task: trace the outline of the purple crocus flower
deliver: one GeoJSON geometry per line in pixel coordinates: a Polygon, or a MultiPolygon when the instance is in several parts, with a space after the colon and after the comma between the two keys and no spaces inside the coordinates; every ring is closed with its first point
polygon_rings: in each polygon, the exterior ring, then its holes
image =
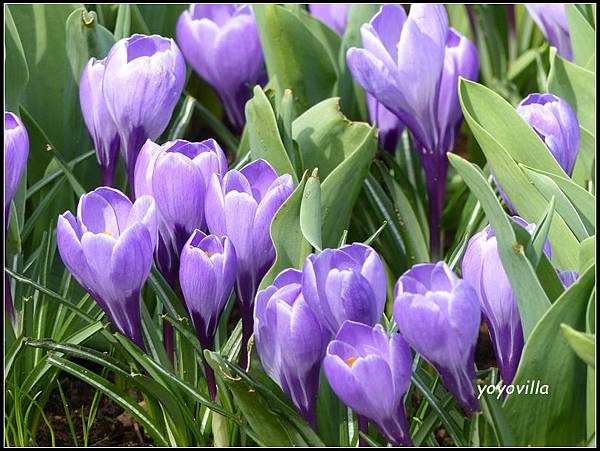
{"type": "MultiPolygon", "coordinates": [[[[222,312],[232,291],[236,276],[237,268],[237,260],[234,248],[229,238],[212,235],[205,235],[201,230],[195,230],[181,251],[181,261],[179,275],[181,289],[189,313],[203,349],[213,349],[216,330],[222,312]]],[[[217,393],[213,370],[209,365],[205,364],[208,389],[212,399],[216,400],[217,393]]]]}
{"type": "Polygon", "coordinates": [[[106,59],[98,60],[91,58],[85,67],[81,76],[79,87],[80,104],[84,120],[93,141],[104,186],[112,186],[120,147],[120,139],[119,132],[107,108],[103,92],[103,80],[105,71],[106,59]]]}
{"type": "Polygon", "coordinates": [[[159,219],[159,241],[155,256],[158,268],[170,285],[175,289],[179,271],[179,256],[182,248],[195,229],[206,229],[206,222],[204,216],[205,193],[209,182],[213,174],[224,175],[227,170],[226,156],[216,141],[209,139],[195,144],[184,140],[178,140],[160,145],[148,140],[141,149],[135,169],[135,190],[138,195],[151,195],[155,198],[159,219]]]}
{"type": "Polygon", "coordinates": [[[404,406],[404,397],[409,385],[412,369],[412,357],[409,347],[401,335],[395,332],[390,338],[381,325],[369,326],[361,323],[346,321],[340,329],[334,341],[329,344],[324,362],[324,371],[330,385],[335,393],[347,406],[375,423],[380,430],[394,446],[412,446],[404,406]]]}
{"type": "Polygon", "coordinates": [[[5,229],[8,227],[11,202],[17,190],[21,177],[26,166],[29,153],[29,139],[27,131],[20,118],[11,112],[5,112],[4,117],[4,193],[5,229]]]}
{"type": "Polygon", "coordinates": [[[307,257],[304,263],[303,274],[303,295],[321,322],[328,330],[331,336],[335,335],[343,323],[347,320],[364,323],[371,326],[379,322],[385,307],[387,281],[384,266],[378,254],[369,246],[359,243],[354,243],[338,249],[327,249],[318,255],[313,254],[307,257]]]}
{"type": "MultiPolygon", "coordinates": [[[[487,225],[484,229],[476,234],[470,239],[461,264],[462,277],[474,288],[478,296],[483,316],[488,326],[498,365],[503,381],[507,385],[512,383],[518,367],[524,344],[523,330],[518,307],[510,282],[502,264],[498,251],[497,240],[491,226],[487,225]]],[[[514,216],[513,220],[522,226],[532,235],[537,225],[528,223],[518,216],[514,216]]],[[[544,253],[551,259],[551,249],[548,241],[544,246],[544,253]]]]}
{"type": "Polygon", "coordinates": [[[477,294],[468,282],[458,278],[444,262],[415,265],[400,277],[394,290],[394,317],[401,333],[411,347],[424,357],[439,373],[443,383],[468,415],[479,410],[479,405],[472,381],[476,378],[474,357],[481,317],[481,313],[477,294]]]}
{"type": "Polygon", "coordinates": [[[255,18],[249,5],[241,6],[233,4],[193,4],[180,16],[176,31],[178,42],[186,59],[193,69],[217,91],[223,103],[224,108],[231,123],[236,130],[241,131],[245,122],[245,103],[251,96],[253,87],[264,82],[266,78],[263,54],[255,18]]]}
{"type": "Polygon", "coordinates": [[[558,55],[570,61],[573,59],[573,54],[569,30],[568,21],[564,4],[541,4],[525,4],[530,15],[543,33],[551,46],[556,47],[558,55]]]}
{"type": "Polygon", "coordinates": [[[410,130],[425,171],[428,189],[432,255],[436,256],[440,253],[439,230],[439,220],[444,206],[445,184],[448,163],[446,153],[452,149],[462,121],[462,116],[458,96],[458,76],[473,80],[477,78],[479,67],[476,49],[470,41],[448,26],[448,18],[443,5],[425,4],[416,4],[411,6],[409,17],[400,5],[384,5],[371,21],[361,27],[363,48],[350,48],[347,53],[347,63],[351,72],[366,91],[397,116],[410,130]]]}
{"type": "MultiPolygon", "coordinates": [[[[520,115],[533,129],[546,145],[552,155],[567,175],[571,175],[579,152],[580,134],[579,123],[575,112],[565,100],[552,94],[541,94],[535,93],[527,96],[517,107],[517,111],[520,115]]],[[[517,213],[509,199],[494,178],[500,194],[509,209],[513,213],[517,213]]]]}
{"type": "Polygon", "coordinates": [[[316,427],[316,396],[318,391],[321,362],[328,342],[329,334],[322,327],[314,313],[305,301],[301,292],[302,272],[295,269],[289,269],[280,273],[269,287],[258,292],[255,303],[254,335],[258,353],[264,369],[294,403],[308,423],[314,428],[316,427]]]}
{"type": "Polygon", "coordinates": [[[135,166],[139,151],[147,139],[156,140],[166,128],[183,89],[186,77],[185,61],[179,49],[173,40],[156,35],[148,36],[135,34],[130,37],[117,42],[110,51],[105,66],[103,89],[105,101],[111,116],[118,129],[124,151],[124,156],[132,190],[135,166]]]}
{"type": "Polygon", "coordinates": [[[571,285],[577,281],[580,275],[577,271],[570,270],[564,271],[557,270],[557,271],[559,278],[565,289],[569,288],[571,285]]]}
{"type": "Polygon", "coordinates": [[[293,181],[289,174],[278,176],[268,162],[258,159],[239,170],[231,170],[222,177],[218,174],[213,174],[206,191],[205,210],[206,222],[211,233],[229,237],[235,246],[238,263],[238,274],[236,284],[236,289],[243,321],[242,365],[246,362],[246,343],[252,332],[252,318],[254,297],[260,282],[274,261],[275,251],[270,235],[270,226],[275,213],[291,194],[294,188],[293,181]]]}
{"type": "Polygon", "coordinates": [[[118,331],[143,349],[144,345],[142,334],[140,311],[140,292],[147,278],[152,265],[152,254],[157,240],[157,216],[154,200],[149,196],[142,196],[133,203],[120,191],[107,187],[101,187],[80,197],[76,218],[69,211],[59,216],[57,226],[57,238],[58,250],[65,265],[77,281],[95,300],[106,313],[118,331]]]}
{"type": "Polygon", "coordinates": [[[343,35],[345,31],[347,23],[350,4],[322,4],[308,4],[308,9],[310,14],[324,23],[339,34],[343,35]]]}

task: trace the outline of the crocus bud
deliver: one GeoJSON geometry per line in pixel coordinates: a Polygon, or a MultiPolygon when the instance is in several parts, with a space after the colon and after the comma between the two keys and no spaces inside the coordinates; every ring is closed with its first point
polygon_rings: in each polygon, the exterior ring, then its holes
{"type": "MultiPolygon", "coordinates": [[[[236,287],[244,328],[244,340],[248,339],[252,332],[252,323],[253,301],[260,282],[274,261],[275,253],[270,234],[270,226],[275,213],[291,194],[294,188],[293,181],[289,173],[278,177],[269,163],[263,160],[256,160],[239,170],[230,170],[222,177],[218,174],[213,175],[207,188],[205,206],[206,222],[211,233],[229,237],[235,246],[238,263],[238,272],[236,287]]],[[[245,363],[245,351],[243,351],[241,363],[245,363]]]]}
{"type": "Polygon", "coordinates": [[[340,329],[334,341],[329,344],[324,361],[324,371],[330,385],[338,397],[348,406],[356,412],[374,422],[380,430],[394,446],[412,446],[404,406],[404,397],[409,385],[412,369],[412,357],[408,346],[402,336],[395,332],[390,338],[379,323],[373,327],[358,322],[346,321],[340,329]]]}
{"type": "MultiPolygon", "coordinates": [[[[575,112],[566,101],[552,94],[539,94],[535,93],[527,96],[517,107],[517,111],[520,115],[531,127],[544,142],[552,155],[567,175],[571,175],[579,152],[580,134],[579,123],[575,112]]],[[[499,193],[505,202],[508,208],[513,214],[517,213],[509,199],[494,177],[499,193]]]]}
{"type": "Polygon", "coordinates": [[[204,207],[207,185],[213,174],[223,175],[227,170],[226,156],[216,141],[209,139],[195,144],[184,140],[178,140],[160,145],[148,140],[141,149],[135,169],[135,190],[138,195],[151,195],[155,198],[159,219],[159,241],[157,251],[155,256],[158,268],[168,282],[175,287],[179,272],[179,256],[182,248],[195,229],[205,229],[204,207]]]}
{"type": "Polygon", "coordinates": [[[264,82],[266,78],[263,55],[256,23],[250,5],[240,6],[232,4],[192,4],[180,17],[176,28],[177,39],[185,58],[195,71],[218,92],[229,120],[236,130],[241,131],[245,122],[244,106],[246,102],[251,96],[253,86],[264,82]]]}
{"type": "Polygon", "coordinates": [[[517,111],[521,116],[534,130],[544,142],[558,163],[568,175],[571,175],[579,151],[580,135],[579,123],[575,112],[566,101],[552,94],[530,94],[517,106],[517,111]]]}
{"type": "Polygon", "coordinates": [[[316,422],[316,396],[318,391],[321,362],[328,342],[329,334],[325,331],[304,299],[301,291],[302,273],[294,269],[288,269],[279,274],[270,286],[257,294],[255,304],[255,312],[254,335],[258,353],[264,369],[294,403],[308,423],[315,428],[316,422]]]}
{"type": "Polygon", "coordinates": [[[532,18],[544,34],[550,45],[557,48],[557,54],[568,60],[573,60],[573,54],[567,17],[564,4],[526,4],[527,9],[532,18]]]}
{"type": "Polygon", "coordinates": [[[303,295],[321,322],[328,330],[331,336],[335,335],[343,323],[347,320],[363,323],[371,326],[379,322],[385,308],[386,290],[387,284],[384,266],[378,254],[369,246],[359,243],[354,243],[338,249],[327,249],[318,255],[313,254],[307,257],[304,263],[303,274],[303,295]]]}
{"type": "Polygon", "coordinates": [[[76,218],[69,211],[58,217],[57,228],[57,241],[59,252],[64,263],[78,283],[91,295],[108,316],[118,331],[140,347],[144,347],[141,325],[140,308],[140,294],[152,265],[152,254],[157,240],[157,216],[154,200],[149,196],[142,196],[133,203],[120,191],[106,187],[101,187],[80,197],[76,218]]]}
{"type": "Polygon", "coordinates": [[[4,199],[5,221],[5,226],[7,229],[11,202],[17,190],[20,180],[26,165],[29,153],[29,140],[27,132],[21,120],[13,113],[9,112],[5,112],[4,119],[4,153],[5,157],[4,178],[4,185],[5,195],[4,199]]]}
{"type": "Polygon", "coordinates": [[[332,4],[322,4],[308,4],[308,8],[311,15],[317,18],[339,34],[343,35],[345,31],[347,23],[350,4],[341,4],[336,3],[332,4]]]}
{"type": "Polygon", "coordinates": [[[393,154],[396,149],[402,133],[404,129],[404,125],[397,116],[380,103],[372,96],[367,93],[367,104],[371,123],[375,124],[378,129],[378,139],[380,147],[393,154]]]}
{"type": "Polygon", "coordinates": [[[456,399],[466,413],[470,415],[479,409],[479,405],[472,381],[476,378],[474,356],[480,324],[481,314],[477,294],[468,282],[458,278],[443,261],[436,264],[417,264],[400,277],[394,290],[394,317],[401,333],[411,347],[424,357],[438,372],[446,388],[456,399]]]}
{"type": "Polygon", "coordinates": [[[370,22],[361,27],[363,48],[350,48],[347,53],[347,64],[352,74],[368,93],[397,116],[410,130],[426,175],[429,204],[432,255],[439,255],[439,221],[444,205],[445,183],[448,163],[446,153],[452,149],[462,116],[457,93],[459,76],[469,79],[476,79],[479,67],[476,50],[472,43],[448,26],[448,18],[443,5],[425,4],[412,4],[408,18],[401,5],[383,5],[370,22]]]}
{"type": "Polygon", "coordinates": [[[79,88],[80,103],[83,117],[93,142],[104,186],[112,186],[120,147],[120,141],[119,132],[107,108],[103,92],[103,81],[106,63],[106,59],[98,60],[91,58],[85,67],[81,76],[79,88]]]}
{"type": "Polygon", "coordinates": [[[201,345],[205,348],[212,349],[214,337],[220,316],[231,293],[235,281],[237,269],[237,260],[234,247],[229,238],[212,235],[207,235],[196,229],[182,249],[179,277],[182,292],[194,326],[199,337],[201,345]]]}
{"type": "Polygon", "coordinates": [[[137,155],[147,139],[156,140],[166,128],[183,89],[186,77],[185,61],[174,41],[157,35],[148,36],[136,34],[128,38],[118,41],[111,50],[107,58],[103,84],[103,90],[106,104],[119,133],[132,189],[134,185],[133,178],[137,155]]]}

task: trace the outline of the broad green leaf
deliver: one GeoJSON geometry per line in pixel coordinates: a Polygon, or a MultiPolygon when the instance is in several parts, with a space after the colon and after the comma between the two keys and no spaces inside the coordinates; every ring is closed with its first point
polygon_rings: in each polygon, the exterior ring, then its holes
{"type": "Polygon", "coordinates": [[[595,369],[595,335],[593,335],[577,331],[566,324],[561,324],[561,330],[574,352],[591,367],[595,369]]]}
{"type": "Polygon", "coordinates": [[[535,271],[524,252],[524,247],[528,242],[519,242],[508,217],[504,212],[499,202],[480,169],[476,166],[455,154],[449,154],[448,157],[451,164],[461,176],[469,188],[481,203],[483,209],[497,238],[499,252],[503,267],[511,283],[520,311],[524,335],[526,341],[536,325],[550,306],[550,302],[536,276],[535,271]]]}
{"type": "Polygon", "coordinates": [[[578,270],[580,274],[587,270],[591,265],[595,264],[596,254],[596,239],[595,235],[581,242],[578,270]]]}
{"type": "Polygon", "coordinates": [[[5,20],[5,60],[4,64],[5,70],[5,111],[10,111],[18,114],[18,107],[24,90],[28,82],[29,76],[29,72],[20,37],[11,13],[7,5],[4,6],[5,20]]]}
{"type": "Polygon", "coordinates": [[[552,197],[556,200],[556,211],[565,221],[580,242],[589,236],[587,229],[574,206],[567,197],[560,189],[553,179],[547,176],[542,173],[531,170],[523,166],[524,173],[528,176],[535,186],[544,196],[549,202],[552,197]]]}
{"type": "MultiPolygon", "coordinates": [[[[498,182],[520,216],[530,223],[538,220],[546,209],[547,201],[537,189],[533,187],[518,165],[520,163],[562,177],[567,177],[539,137],[508,103],[494,92],[478,84],[461,78],[459,84],[459,96],[465,118],[480,146],[498,182]]],[[[559,268],[568,269],[575,268],[578,250],[578,241],[561,217],[556,217],[550,229],[550,243],[561,243],[561,247],[556,245],[553,260],[559,268]]]]}
{"type": "Polygon", "coordinates": [[[254,87],[254,97],[246,103],[245,109],[247,122],[246,128],[248,135],[250,151],[253,160],[260,159],[264,159],[268,161],[279,175],[287,173],[291,175],[297,185],[297,180],[296,173],[281,138],[277,124],[276,118],[269,100],[260,86],[254,87]]]}
{"type": "Polygon", "coordinates": [[[551,67],[548,79],[548,91],[566,100],[575,111],[581,127],[589,132],[595,139],[596,123],[596,111],[595,106],[596,94],[595,85],[596,77],[594,73],[568,61],[560,57],[552,50],[550,57],[551,67]]]}
{"type": "Polygon", "coordinates": [[[590,132],[580,126],[580,142],[579,151],[571,177],[576,183],[589,191],[593,190],[589,188],[595,183],[595,166],[596,158],[595,139],[590,132]]]}
{"type": "Polygon", "coordinates": [[[536,269],[543,254],[544,248],[546,243],[549,230],[554,215],[555,203],[555,198],[551,197],[548,207],[546,211],[539,221],[536,222],[536,228],[531,237],[530,241],[526,247],[525,252],[532,264],[536,269]]]}
{"type": "Polygon", "coordinates": [[[131,34],[131,5],[127,4],[119,4],[118,9],[115,28],[114,33],[115,40],[119,41],[118,40],[129,37],[131,34]]]}
{"type": "Polygon", "coordinates": [[[569,34],[574,56],[574,62],[580,66],[584,66],[595,54],[595,49],[596,35],[594,27],[592,25],[576,5],[572,4],[565,4],[565,8],[569,26],[569,34]]]}
{"type": "Polygon", "coordinates": [[[534,183],[544,183],[544,177],[551,179],[568,199],[577,211],[578,215],[589,233],[594,233],[595,229],[595,213],[596,209],[595,200],[595,196],[590,193],[566,177],[556,176],[546,172],[537,170],[530,168],[526,168],[526,175],[531,178],[534,183]]]}
{"type": "Polygon", "coordinates": [[[300,213],[300,224],[302,232],[307,241],[318,251],[322,251],[321,232],[321,191],[320,182],[318,174],[318,168],[315,168],[311,176],[307,179],[301,204],[300,213]]]}
{"type": "Polygon", "coordinates": [[[300,224],[300,211],[307,177],[305,175],[291,195],[276,213],[271,224],[270,233],[275,247],[276,255],[275,262],[263,279],[260,285],[260,290],[269,285],[281,271],[287,268],[292,268],[301,269],[306,256],[310,254],[312,250],[311,244],[304,237],[300,224]]]}
{"type": "Polygon", "coordinates": [[[321,213],[323,228],[323,244],[324,248],[336,246],[344,230],[349,229],[352,211],[361,190],[377,149],[376,129],[372,128],[370,132],[351,154],[332,171],[324,180],[321,185],[321,213]]]}
{"type": "Polygon", "coordinates": [[[507,399],[505,405],[506,415],[515,437],[516,445],[525,446],[570,446],[583,445],[586,438],[585,406],[586,400],[586,365],[571,349],[564,335],[560,332],[561,324],[566,324],[577,330],[584,329],[588,297],[594,285],[594,268],[592,266],[558,299],[546,313],[535,328],[525,345],[518,370],[512,385],[529,384],[533,381],[537,381],[548,386],[548,394],[523,395],[516,392],[507,399]]]}
{"type": "Polygon", "coordinates": [[[312,172],[313,169],[318,167],[321,180],[325,181],[331,172],[347,158],[360,146],[371,131],[371,127],[365,123],[349,121],[340,110],[339,98],[331,98],[321,102],[308,110],[295,120],[292,127],[293,139],[298,143],[305,169],[312,172]]]}
{"type": "Polygon", "coordinates": [[[149,34],[158,34],[165,37],[175,38],[176,24],[182,12],[186,9],[188,5],[182,4],[161,4],[146,3],[136,5],[148,28],[149,34]]]}
{"type": "Polygon", "coordinates": [[[115,41],[114,37],[108,30],[98,23],[97,17],[95,12],[90,12],[83,8],[73,12],[66,21],[66,46],[67,54],[74,79],[79,84],[80,79],[84,68],[91,57],[98,59],[102,59],[107,56],[110,49],[115,41]]]}
{"type": "Polygon", "coordinates": [[[278,94],[280,97],[284,89],[291,89],[295,98],[295,111],[297,116],[320,101],[331,96],[337,79],[336,68],[328,51],[319,38],[313,32],[298,16],[281,6],[270,4],[258,4],[253,6],[258,26],[268,74],[270,79],[276,77],[281,90],[278,94]]]}
{"type": "Polygon", "coordinates": [[[15,206],[15,202],[11,202],[9,213],[10,217],[9,221],[9,225],[6,244],[8,249],[8,255],[16,255],[21,253],[21,236],[20,229],[18,221],[18,217],[15,206]]]}

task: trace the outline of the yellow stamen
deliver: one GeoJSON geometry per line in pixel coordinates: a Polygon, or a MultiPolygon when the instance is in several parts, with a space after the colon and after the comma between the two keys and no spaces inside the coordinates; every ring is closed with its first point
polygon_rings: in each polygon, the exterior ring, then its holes
{"type": "Polygon", "coordinates": [[[214,255],[210,253],[211,252],[205,251],[204,250],[205,255],[210,259],[210,258],[214,255]]]}
{"type": "Polygon", "coordinates": [[[351,367],[353,366],[356,360],[356,358],[354,357],[350,357],[347,361],[348,365],[351,367]]]}
{"type": "Polygon", "coordinates": [[[107,231],[105,231],[100,233],[107,235],[111,237],[113,237],[113,234],[107,231]]]}

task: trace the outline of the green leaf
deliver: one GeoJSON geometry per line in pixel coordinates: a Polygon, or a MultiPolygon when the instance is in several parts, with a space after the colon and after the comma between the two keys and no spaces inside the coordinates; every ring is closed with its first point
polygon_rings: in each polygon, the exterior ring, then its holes
{"type": "Polygon", "coordinates": [[[252,6],[258,27],[269,79],[277,78],[280,89],[278,96],[282,94],[284,89],[291,89],[295,97],[294,101],[296,116],[305,111],[311,106],[332,95],[337,76],[335,65],[327,49],[322,42],[305,23],[301,20],[299,16],[280,6],[272,4],[259,4],[252,6]]]}
{"type": "Polygon", "coordinates": [[[247,130],[251,155],[253,160],[260,159],[266,159],[280,176],[287,173],[291,175],[296,185],[298,181],[294,169],[280,135],[275,114],[267,97],[259,85],[254,88],[254,97],[246,103],[245,109],[247,122],[246,126],[247,130]]]}
{"type": "Polygon", "coordinates": [[[118,7],[116,22],[114,33],[114,37],[117,41],[121,39],[129,37],[131,34],[131,5],[127,4],[120,4],[118,7]]]}
{"type": "Polygon", "coordinates": [[[292,127],[293,139],[298,143],[305,169],[310,171],[318,167],[321,180],[325,181],[331,172],[337,167],[357,149],[371,132],[371,128],[367,123],[353,122],[347,119],[340,110],[339,98],[330,98],[319,103],[294,120],[292,127]]]}
{"type": "Polygon", "coordinates": [[[307,241],[318,251],[322,251],[321,236],[321,192],[320,181],[318,175],[318,168],[315,168],[311,176],[307,179],[304,190],[300,211],[300,224],[302,232],[307,241]]]}
{"type": "Polygon", "coordinates": [[[146,3],[136,5],[142,17],[148,28],[149,34],[158,34],[165,37],[174,38],[176,37],[176,24],[182,12],[189,6],[185,4],[160,4],[146,3]]]}
{"type": "Polygon", "coordinates": [[[595,235],[581,242],[578,270],[580,274],[584,272],[591,266],[595,264],[596,254],[596,239],[595,235]]]}
{"type": "Polygon", "coordinates": [[[523,167],[524,172],[537,188],[544,196],[547,200],[556,199],[556,211],[565,221],[580,242],[589,236],[587,229],[574,206],[557,185],[553,179],[539,172],[523,167]]]}
{"type": "Polygon", "coordinates": [[[497,238],[499,252],[503,267],[511,283],[519,307],[525,340],[529,337],[535,326],[550,306],[550,302],[536,276],[535,271],[525,254],[524,247],[528,242],[519,242],[508,217],[504,212],[499,202],[480,169],[476,166],[455,154],[447,154],[451,164],[461,176],[469,188],[481,203],[483,209],[497,238]]]}
{"type": "Polygon", "coordinates": [[[324,248],[336,246],[344,230],[349,228],[353,208],[361,190],[377,149],[376,128],[373,127],[358,147],[326,177],[321,185],[321,212],[323,232],[323,244],[324,248]]]}
{"type": "Polygon", "coordinates": [[[560,57],[552,50],[550,58],[551,67],[548,79],[548,91],[566,100],[575,111],[581,127],[589,132],[595,139],[596,123],[596,113],[595,109],[596,95],[595,85],[596,77],[594,73],[568,61],[560,57]]]}
{"type": "Polygon", "coordinates": [[[561,324],[561,330],[570,346],[577,355],[590,366],[595,369],[595,335],[580,332],[572,328],[566,324],[561,324]]]}
{"type": "Polygon", "coordinates": [[[536,228],[532,235],[529,243],[527,244],[525,252],[532,264],[534,268],[536,268],[543,254],[544,247],[547,240],[548,233],[554,213],[555,203],[555,198],[552,197],[546,211],[540,220],[536,224],[536,228]]]}
{"type": "Polygon", "coordinates": [[[577,5],[571,4],[565,4],[565,8],[569,26],[569,34],[574,56],[574,62],[580,66],[585,66],[588,61],[595,56],[595,50],[596,34],[593,26],[584,15],[577,5]]]}
{"type": "MultiPolygon", "coordinates": [[[[468,123],[500,185],[521,217],[528,222],[535,222],[545,212],[547,201],[538,190],[534,188],[518,165],[519,163],[562,177],[566,175],[541,140],[533,130],[518,114],[515,109],[497,94],[481,85],[461,78],[459,84],[459,95],[466,122],[468,123]]],[[[568,269],[575,268],[578,250],[578,241],[561,217],[556,217],[551,227],[549,239],[551,243],[561,243],[561,247],[556,245],[553,260],[559,268],[568,269]]]]}
{"type": "Polygon", "coordinates": [[[302,232],[300,221],[300,214],[302,201],[307,178],[306,173],[294,191],[286,201],[279,209],[274,216],[270,230],[271,237],[275,247],[276,255],[275,262],[263,279],[260,285],[260,290],[269,285],[281,271],[287,268],[292,268],[301,269],[305,258],[311,253],[312,249],[311,245],[305,238],[302,232]]]}
{"type": "Polygon", "coordinates": [[[74,79],[78,85],[85,66],[91,57],[98,59],[102,59],[107,56],[110,49],[115,41],[113,35],[105,28],[99,24],[95,12],[88,12],[84,7],[73,12],[68,18],[66,24],[66,48],[67,54],[74,79]]]}
{"type": "Polygon", "coordinates": [[[10,111],[18,114],[18,108],[21,98],[29,79],[29,72],[20,37],[11,13],[7,5],[4,6],[5,18],[5,96],[5,111],[10,111]]]}
{"type": "Polygon", "coordinates": [[[591,267],[556,301],[539,322],[525,345],[518,370],[512,385],[529,384],[533,381],[537,381],[548,386],[548,394],[523,395],[516,392],[505,401],[505,413],[515,437],[516,445],[523,446],[571,446],[582,445],[586,439],[585,423],[586,407],[586,365],[571,349],[564,335],[560,332],[561,324],[566,324],[577,330],[585,329],[586,310],[588,297],[594,285],[594,267],[591,267]]]}

